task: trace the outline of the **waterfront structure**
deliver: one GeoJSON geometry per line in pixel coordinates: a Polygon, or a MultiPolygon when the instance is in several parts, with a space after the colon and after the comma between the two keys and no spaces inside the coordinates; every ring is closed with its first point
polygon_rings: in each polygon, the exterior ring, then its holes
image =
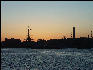
{"type": "Polygon", "coordinates": [[[73,27],[73,38],[75,38],[75,27],[73,27]]]}
{"type": "Polygon", "coordinates": [[[29,31],[31,30],[28,25],[28,33],[26,41],[30,42],[32,40],[34,40],[30,38],[30,34],[29,31]]]}

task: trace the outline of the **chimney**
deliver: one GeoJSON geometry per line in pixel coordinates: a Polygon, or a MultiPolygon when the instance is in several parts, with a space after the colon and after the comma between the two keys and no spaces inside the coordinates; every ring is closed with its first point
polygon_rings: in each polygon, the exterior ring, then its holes
{"type": "Polygon", "coordinates": [[[75,38],[75,27],[73,27],[73,38],[75,38]]]}

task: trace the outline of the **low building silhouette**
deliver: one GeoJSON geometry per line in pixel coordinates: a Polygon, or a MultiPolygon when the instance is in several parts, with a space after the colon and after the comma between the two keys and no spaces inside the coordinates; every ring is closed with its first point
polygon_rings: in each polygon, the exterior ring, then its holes
{"type": "Polygon", "coordinates": [[[20,39],[16,39],[12,38],[11,39],[5,38],[5,42],[4,40],[2,46],[11,47],[9,48],[17,47],[21,44],[21,40],[20,39]]]}

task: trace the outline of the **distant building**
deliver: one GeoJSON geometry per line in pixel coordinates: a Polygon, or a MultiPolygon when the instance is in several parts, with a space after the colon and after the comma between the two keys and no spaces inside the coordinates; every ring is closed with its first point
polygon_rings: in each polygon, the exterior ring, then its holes
{"type": "Polygon", "coordinates": [[[6,46],[14,46],[12,47],[17,46],[21,43],[21,40],[20,39],[16,39],[12,38],[11,39],[5,38],[5,42],[6,46]]]}
{"type": "Polygon", "coordinates": [[[7,41],[11,41],[20,42],[22,41],[20,39],[16,39],[12,38],[11,39],[5,38],[6,43],[7,41]]]}
{"type": "Polygon", "coordinates": [[[75,27],[73,27],[73,38],[75,38],[75,27]]]}

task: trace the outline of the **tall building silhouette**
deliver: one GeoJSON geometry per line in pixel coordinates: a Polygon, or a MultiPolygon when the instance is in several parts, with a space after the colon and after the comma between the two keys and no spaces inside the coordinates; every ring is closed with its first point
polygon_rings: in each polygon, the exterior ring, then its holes
{"type": "Polygon", "coordinates": [[[73,38],[75,38],[75,27],[73,27],[73,38]]]}

